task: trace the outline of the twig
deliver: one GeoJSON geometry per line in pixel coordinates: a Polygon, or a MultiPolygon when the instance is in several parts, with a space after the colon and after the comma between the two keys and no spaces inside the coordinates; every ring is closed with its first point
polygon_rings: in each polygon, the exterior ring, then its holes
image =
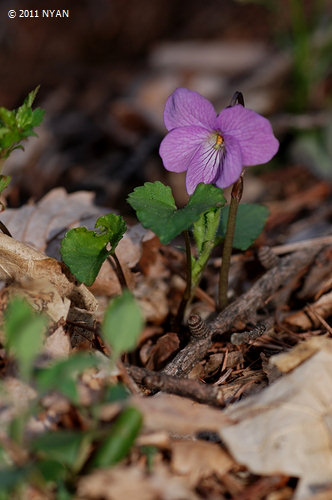
{"type": "Polygon", "coordinates": [[[198,402],[220,407],[224,406],[224,401],[223,390],[219,387],[205,384],[195,380],[170,376],[160,372],[155,372],[135,366],[130,365],[126,365],[127,373],[134,379],[136,383],[143,385],[152,390],[159,390],[191,399],[198,402]]]}
{"type": "Polygon", "coordinates": [[[308,246],[316,246],[321,247],[325,245],[332,245],[332,235],[328,236],[324,236],[306,240],[304,240],[288,244],[271,247],[271,248],[275,254],[279,255],[292,252],[297,251],[308,248],[308,246]]]}
{"type": "Polygon", "coordinates": [[[231,339],[232,344],[236,345],[247,344],[250,340],[254,340],[263,335],[267,333],[272,329],[274,322],[273,318],[270,317],[260,322],[251,330],[232,334],[231,339]]]}
{"type": "Polygon", "coordinates": [[[223,334],[230,329],[235,319],[247,320],[255,316],[257,310],[265,306],[266,302],[273,293],[287,280],[287,281],[296,275],[300,270],[309,265],[316,255],[323,246],[316,246],[310,247],[305,250],[300,251],[284,257],[279,261],[278,265],[268,271],[253,285],[249,291],[244,294],[231,304],[212,321],[209,323],[210,331],[207,337],[197,339],[192,338],[189,344],[183,348],[163,370],[165,374],[176,376],[186,376],[192,369],[195,364],[204,358],[212,344],[212,339],[214,334],[223,334]]]}
{"type": "Polygon", "coordinates": [[[322,324],[329,333],[331,336],[332,334],[332,328],[327,322],[315,309],[311,304],[308,304],[306,307],[307,310],[316,317],[318,321],[322,324]]]}
{"type": "Polygon", "coordinates": [[[128,388],[132,394],[141,394],[141,392],[138,387],[133,378],[128,372],[127,367],[121,360],[117,360],[116,365],[120,372],[120,375],[123,381],[128,388]]]}

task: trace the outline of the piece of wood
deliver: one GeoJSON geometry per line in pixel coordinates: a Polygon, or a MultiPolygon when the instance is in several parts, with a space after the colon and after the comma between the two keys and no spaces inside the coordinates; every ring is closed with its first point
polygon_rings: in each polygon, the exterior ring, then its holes
{"type": "Polygon", "coordinates": [[[281,258],[278,264],[267,272],[253,285],[249,291],[245,293],[227,307],[213,320],[209,324],[209,333],[206,337],[197,339],[192,338],[188,345],[183,348],[163,370],[164,374],[180,377],[186,377],[196,363],[204,358],[212,344],[212,339],[215,334],[221,335],[227,332],[232,326],[235,319],[246,321],[255,318],[257,310],[265,306],[268,300],[279,288],[283,283],[295,276],[301,270],[310,264],[318,252],[322,249],[324,245],[320,246],[312,246],[281,258]]]}
{"type": "Polygon", "coordinates": [[[197,402],[219,407],[225,406],[224,405],[223,389],[218,386],[209,385],[195,380],[170,376],[160,372],[155,372],[139,367],[126,364],[126,369],[129,374],[137,384],[140,384],[149,389],[154,390],[160,390],[167,393],[174,394],[191,399],[197,402]]]}

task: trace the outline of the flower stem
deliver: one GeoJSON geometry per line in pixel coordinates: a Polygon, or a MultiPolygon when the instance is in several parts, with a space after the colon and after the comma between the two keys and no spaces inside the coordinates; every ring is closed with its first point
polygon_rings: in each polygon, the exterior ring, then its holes
{"type": "Polygon", "coordinates": [[[126,288],[128,288],[128,286],[122,267],[118,258],[114,252],[107,258],[115,271],[117,275],[122,291],[126,288]]]}
{"type": "Polygon", "coordinates": [[[224,243],[220,272],[219,285],[219,310],[224,309],[228,303],[227,293],[228,287],[228,280],[230,264],[236,221],[237,209],[242,196],[243,188],[243,179],[242,175],[234,184],[232,189],[226,233],[224,243]]]}
{"type": "Polygon", "coordinates": [[[185,241],[186,253],[186,281],[187,281],[185,290],[177,313],[175,323],[176,325],[180,325],[183,319],[184,314],[187,306],[190,302],[192,298],[192,292],[193,294],[192,285],[192,265],[191,248],[189,234],[188,229],[183,231],[185,241]]]}

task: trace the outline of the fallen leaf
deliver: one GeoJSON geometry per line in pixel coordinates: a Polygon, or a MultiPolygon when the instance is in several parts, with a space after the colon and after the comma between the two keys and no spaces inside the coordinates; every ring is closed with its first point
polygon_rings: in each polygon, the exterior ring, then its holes
{"type": "Polygon", "coordinates": [[[192,441],[185,440],[181,441],[174,441],[171,448],[172,452],[171,467],[175,473],[186,477],[191,487],[195,487],[200,480],[213,474],[221,476],[230,470],[234,463],[228,454],[222,450],[221,446],[217,444],[203,441],[192,441]]]}
{"type": "Polygon", "coordinates": [[[332,427],[332,393],[330,389],[332,382],[332,351],[322,349],[290,373],[282,377],[258,394],[232,406],[224,413],[237,423],[220,429],[221,437],[234,457],[238,462],[247,466],[252,473],[269,475],[282,474],[300,478],[295,496],[296,499],[311,498],[313,488],[324,487],[330,483],[332,475],[332,455],[331,451],[332,427]]]}
{"type": "Polygon", "coordinates": [[[53,358],[60,358],[68,356],[71,350],[71,345],[69,337],[62,326],[60,326],[49,336],[47,338],[44,345],[44,352],[53,358]]]}
{"type": "MultiPolygon", "coordinates": [[[[90,230],[94,229],[96,220],[101,216],[114,211],[108,208],[95,206],[94,201],[94,194],[85,190],[68,194],[63,188],[59,187],[52,190],[37,203],[25,205],[17,209],[8,209],[1,214],[1,220],[7,226],[15,240],[25,243],[53,258],[61,261],[60,252],[61,242],[67,230],[80,226],[83,226],[90,230]]],[[[134,276],[129,269],[136,265],[142,256],[142,240],[147,241],[154,236],[152,232],[145,229],[139,224],[129,228],[119,243],[116,252],[124,271],[129,287],[134,287],[134,276]]],[[[94,293],[110,296],[119,294],[121,290],[117,276],[110,264],[105,261],[92,289],[94,293]]]]}
{"type": "Polygon", "coordinates": [[[66,297],[61,296],[55,285],[45,278],[37,279],[26,278],[19,282],[15,282],[7,287],[6,291],[10,297],[20,296],[29,302],[37,312],[45,312],[52,321],[57,322],[67,317],[70,306],[70,300],[66,297]]]}
{"type": "Polygon", "coordinates": [[[158,339],[151,349],[149,353],[149,358],[147,363],[146,368],[150,370],[158,370],[162,368],[165,363],[170,357],[173,354],[178,350],[180,343],[179,336],[175,333],[169,332],[158,339]]]}
{"type": "Polygon", "coordinates": [[[134,405],[142,412],[144,420],[144,427],[149,431],[156,431],[163,430],[173,434],[184,436],[193,435],[200,431],[205,431],[218,432],[221,426],[231,422],[228,416],[219,410],[212,408],[207,405],[196,403],[188,399],[177,396],[164,393],[159,393],[155,396],[150,398],[134,397],[132,399],[134,405]]]}
{"type": "Polygon", "coordinates": [[[126,499],[145,500],[178,500],[182,499],[191,500],[198,500],[199,498],[195,493],[191,491],[183,478],[174,476],[169,473],[166,467],[160,466],[154,469],[150,474],[146,474],[139,466],[135,465],[130,467],[120,466],[114,468],[100,469],[80,479],[78,483],[78,499],[90,499],[121,500],[126,499]]]}
{"type": "MultiPolygon", "coordinates": [[[[77,286],[74,279],[70,280],[65,273],[61,263],[54,259],[46,257],[45,255],[26,244],[19,242],[9,237],[4,234],[0,233],[0,251],[1,255],[0,278],[7,281],[14,281],[16,286],[23,290],[29,288],[33,290],[31,304],[40,309],[37,298],[38,293],[49,295],[49,303],[53,300],[52,296],[56,291],[58,307],[61,303],[61,299],[68,298],[75,304],[88,310],[92,311],[97,308],[97,302],[93,296],[84,285],[77,286]]],[[[64,308],[61,313],[65,314],[68,305],[65,300],[62,304],[64,308]]],[[[60,315],[56,311],[56,305],[53,314],[58,317],[60,315]]],[[[50,312],[52,309],[51,303],[49,304],[50,312]]],[[[47,307],[43,308],[47,313],[47,307]]],[[[52,317],[51,311],[49,316],[52,317]]]]}
{"type": "Polygon", "coordinates": [[[164,281],[160,279],[147,279],[138,283],[134,292],[135,297],[139,302],[143,315],[146,322],[150,322],[156,325],[160,325],[165,319],[169,311],[168,306],[168,301],[167,297],[169,288],[168,284],[164,281]]]}
{"type": "Polygon", "coordinates": [[[325,350],[332,353],[332,340],[328,338],[324,337],[310,337],[304,342],[298,344],[289,351],[284,353],[279,354],[274,356],[269,359],[269,363],[278,368],[279,372],[287,373],[296,368],[297,366],[305,361],[312,356],[317,352],[321,350],[325,350]]]}
{"type": "Polygon", "coordinates": [[[323,295],[314,303],[309,306],[305,307],[303,311],[299,311],[287,316],[284,321],[289,325],[299,327],[303,330],[307,330],[313,328],[317,328],[321,324],[319,319],[315,312],[324,319],[328,317],[332,314],[332,291],[323,295]]]}

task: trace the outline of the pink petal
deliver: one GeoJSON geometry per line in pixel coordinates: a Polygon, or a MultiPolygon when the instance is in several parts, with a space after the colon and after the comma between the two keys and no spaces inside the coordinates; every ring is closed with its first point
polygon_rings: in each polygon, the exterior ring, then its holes
{"type": "Polygon", "coordinates": [[[241,148],[243,165],[250,166],[268,162],[276,153],[279,147],[279,143],[273,134],[273,131],[270,122],[265,118],[255,112],[240,105],[238,105],[224,109],[218,116],[216,121],[218,129],[220,129],[221,134],[226,134],[237,139],[241,148]]]}
{"type": "Polygon", "coordinates": [[[192,158],[188,167],[188,170],[186,178],[186,186],[188,194],[192,194],[195,190],[198,184],[202,182],[206,184],[213,183],[219,168],[222,152],[221,150],[217,150],[212,146],[210,141],[205,141],[197,150],[195,154],[192,158]]]}
{"type": "Polygon", "coordinates": [[[209,135],[209,131],[203,127],[195,126],[188,126],[176,128],[169,132],[162,141],[160,146],[159,153],[162,159],[165,168],[170,171],[179,173],[187,170],[189,164],[196,151],[202,143],[206,140],[209,135]]]}
{"type": "Polygon", "coordinates": [[[168,98],[165,106],[164,119],[165,125],[168,130],[172,130],[173,128],[191,125],[203,126],[211,130],[215,127],[216,113],[211,103],[201,95],[185,88],[177,88],[168,98]]]}
{"type": "Polygon", "coordinates": [[[225,148],[224,153],[218,173],[214,183],[216,184],[216,186],[223,189],[233,184],[240,176],[242,172],[243,168],[241,149],[239,143],[233,136],[224,135],[225,144],[225,148]]]}

